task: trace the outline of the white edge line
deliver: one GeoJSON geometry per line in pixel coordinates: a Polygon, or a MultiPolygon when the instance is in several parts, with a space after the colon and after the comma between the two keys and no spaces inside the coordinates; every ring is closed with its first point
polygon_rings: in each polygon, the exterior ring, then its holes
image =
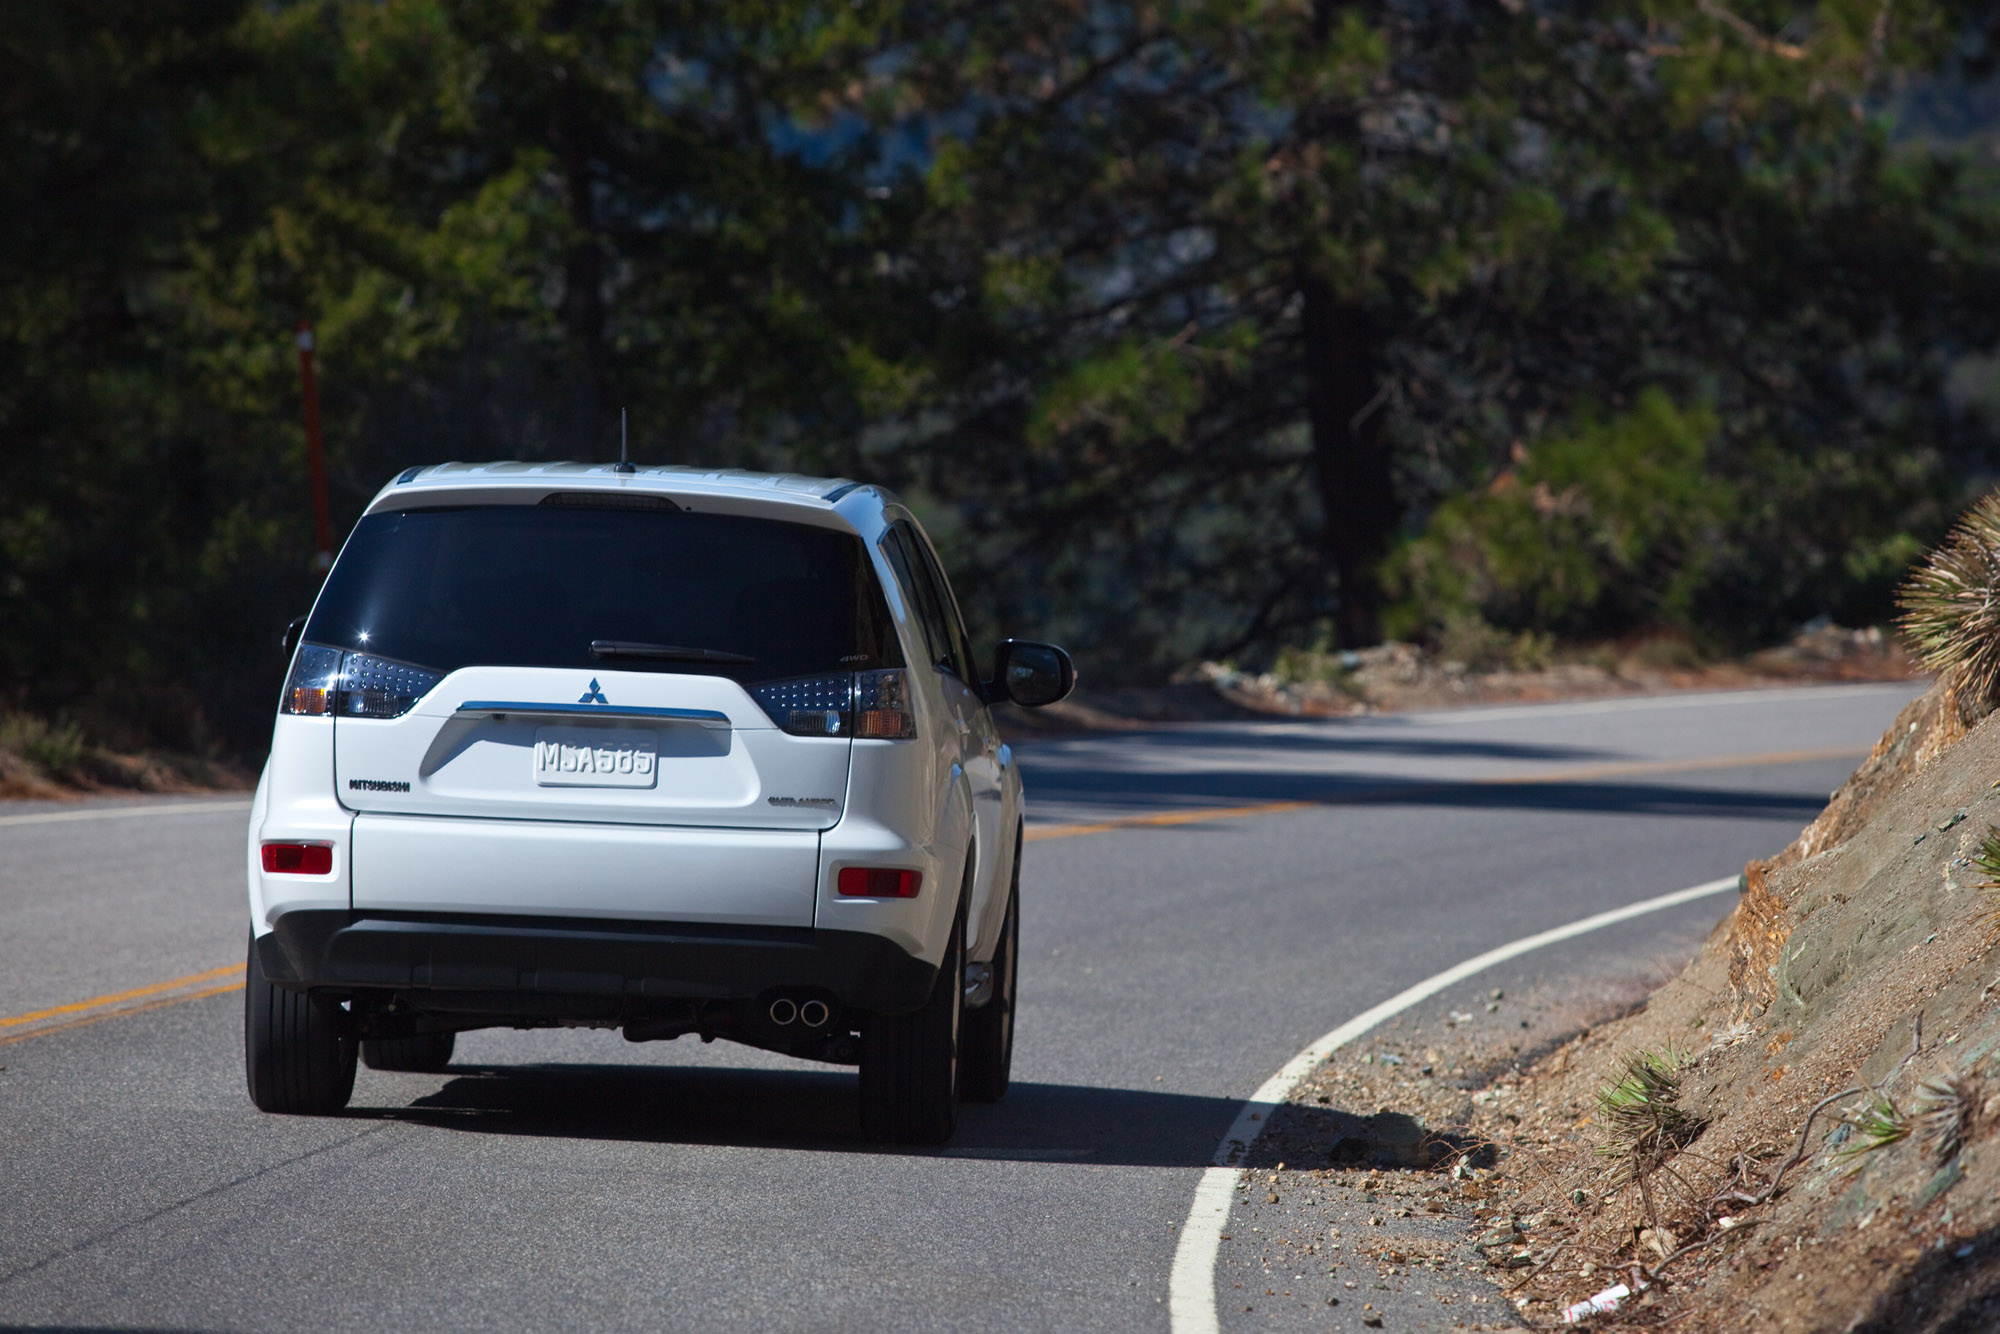
{"type": "Polygon", "coordinates": [[[247,811],[252,803],[247,798],[240,800],[200,802],[184,802],[123,806],[81,811],[50,812],[0,817],[0,826],[8,826],[131,817],[210,813],[235,810],[247,811]]]}
{"type": "Polygon", "coordinates": [[[1176,1249],[1169,1282],[1169,1314],[1174,1334],[1210,1334],[1218,1329],[1214,1283],[1219,1243],[1242,1171],[1237,1165],[1260,1135],[1270,1115],[1325,1058],[1394,1015],[1487,968],[1530,951],[1623,921],[1738,887],[1741,877],[1730,876],[1600,913],[1499,946],[1434,975],[1380,1003],[1318,1038],[1263,1084],[1242,1107],[1218,1148],[1214,1165],[1203,1171],[1176,1249]]]}

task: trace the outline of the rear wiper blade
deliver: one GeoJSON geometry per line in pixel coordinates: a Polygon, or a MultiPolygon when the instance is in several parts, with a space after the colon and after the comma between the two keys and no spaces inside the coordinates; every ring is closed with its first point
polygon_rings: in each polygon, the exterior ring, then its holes
{"type": "Polygon", "coordinates": [[[728,664],[752,664],[756,659],[749,655],[713,649],[631,641],[593,640],[590,645],[592,656],[598,658],[615,658],[666,661],[689,661],[728,664]]]}

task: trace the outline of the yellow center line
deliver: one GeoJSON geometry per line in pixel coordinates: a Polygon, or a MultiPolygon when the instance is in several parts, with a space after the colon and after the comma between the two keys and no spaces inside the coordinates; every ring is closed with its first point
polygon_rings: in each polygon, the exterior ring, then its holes
{"type": "Polygon", "coordinates": [[[142,1004],[84,1014],[66,1021],[6,1036],[0,1038],[0,1047],[97,1023],[105,1020],[138,1014],[208,997],[243,990],[243,980],[228,983],[185,994],[176,994],[142,1004]]]}
{"type": "Polygon", "coordinates": [[[1023,839],[1028,842],[1106,832],[1130,828],[1171,826],[1212,820],[1290,812],[1329,804],[1322,800],[1287,800],[1283,801],[1231,807],[1208,807],[1130,817],[1117,817],[1100,822],[1028,827],[1023,839]]]}
{"type": "MultiPolygon", "coordinates": [[[[1866,750],[1844,747],[1676,760],[1568,767],[1527,774],[1491,776],[1454,782],[1415,780],[1402,786],[1380,785],[1308,799],[1295,799],[1236,806],[1198,808],[1078,823],[1030,827],[1024,837],[1030,842],[1136,828],[1165,827],[1216,820],[1285,813],[1332,805],[1465,787],[1541,785],[1592,781],[1629,776],[1856,758],[1866,754],[1866,750]]],[[[244,985],[241,979],[181,994],[163,995],[242,972],[244,964],[232,964],[138,988],[0,1019],[0,1030],[71,1017],[0,1038],[2,1045],[238,990],[244,985]]]]}
{"type": "Polygon", "coordinates": [[[57,1017],[115,1006],[123,1002],[151,996],[223,977],[232,973],[241,973],[246,966],[240,963],[225,966],[142,987],[6,1018],[0,1018],[0,1029],[19,1026],[57,1017]]]}
{"type": "Polygon", "coordinates": [[[1452,781],[1413,779],[1402,785],[1382,784],[1329,793],[1322,797],[1226,807],[1209,807],[1109,819],[1103,821],[1028,827],[1024,840],[1029,842],[1138,828],[1171,826],[1211,820],[1284,813],[1311,808],[1426,794],[1463,787],[1550,785],[1641,775],[1859,758],[1868,752],[1854,746],[1689,759],[1567,767],[1526,774],[1502,775],[1452,781]]]}

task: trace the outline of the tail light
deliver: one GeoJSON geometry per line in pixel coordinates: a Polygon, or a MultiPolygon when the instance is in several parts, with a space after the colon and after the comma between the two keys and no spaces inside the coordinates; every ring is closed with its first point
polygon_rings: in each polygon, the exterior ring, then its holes
{"type": "Polygon", "coordinates": [[[749,692],[782,731],[799,736],[846,736],[849,732],[848,718],[852,691],[852,674],[843,673],[774,682],[754,687],[749,692]]]}
{"type": "Polygon", "coordinates": [[[915,720],[911,709],[905,672],[899,669],[890,669],[855,674],[855,712],[854,733],[857,737],[879,739],[906,739],[916,736],[915,720]]]}
{"type": "Polygon", "coordinates": [[[851,736],[867,739],[906,739],[916,736],[915,720],[910,706],[907,676],[902,669],[798,678],[751,687],[749,693],[781,729],[792,735],[822,737],[851,736]]]}
{"type": "Polygon", "coordinates": [[[261,845],[262,868],[268,873],[311,875],[328,875],[332,869],[332,844],[317,842],[268,842],[261,845]]]}
{"type": "Polygon", "coordinates": [[[290,674],[285,684],[281,705],[282,713],[305,715],[326,715],[335,712],[339,685],[341,652],[337,649],[304,643],[297,650],[290,674]]]}
{"type": "Polygon", "coordinates": [[[443,677],[443,673],[363,653],[347,653],[322,645],[302,644],[297,651],[281,702],[281,712],[302,715],[332,715],[385,719],[402,716],[443,677]]]}
{"type": "Polygon", "coordinates": [[[846,867],[838,872],[836,884],[839,895],[851,897],[913,898],[919,893],[922,877],[919,871],[900,868],[846,867]]]}
{"type": "Polygon", "coordinates": [[[346,654],[342,669],[340,712],[344,717],[395,718],[407,713],[417,701],[443,678],[443,674],[428,669],[360,653],[346,654]]]}

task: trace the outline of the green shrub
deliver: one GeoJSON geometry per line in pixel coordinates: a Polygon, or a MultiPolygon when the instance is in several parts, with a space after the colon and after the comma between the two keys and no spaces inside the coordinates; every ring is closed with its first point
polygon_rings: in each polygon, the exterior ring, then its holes
{"type": "Polygon", "coordinates": [[[1907,1138],[1912,1130],[1911,1118],[1885,1094],[1877,1091],[1859,1114],[1853,1118],[1854,1135],[1850,1143],[1839,1150],[1838,1156],[1843,1159],[1850,1170],[1857,1170],[1866,1165],[1868,1154],[1884,1149],[1907,1138]]]}
{"type": "Polygon", "coordinates": [[[1555,643],[1552,635],[1532,630],[1513,633],[1492,625],[1476,614],[1453,612],[1446,616],[1437,635],[1436,653],[1443,661],[1459,663],[1474,671],[1514,670],[1533,671],[1547,668],[1554,661],[1555,643]]]}
{"type": "Polygon", "coordinates": [[[1685,636],[1674,634],[1649,635],[1632,646],[1625,656],[1625,661],[1635,668],[1643,670],[1666,671],[1697,668],[1703,664],[1704,656],[1696,645],[1685,636]]]}
{"type": "Polygon", "coordinates": [[[1433,511],[1423,531],[1394,552],[1385,574],[1393,601],[1384,623],[1391,636],[1440,641],[1452,624],[1470,619],[1545,634],[1606,635],[1649,624],[1691,627],[1694,600],[1712,570],[1715,535],[1734,510],[1733,492],[1709,470],[1709,450],[1720,423],[1708,407],[1680,408],[1661,390],[1642,392],[1630,410],[1610,417],[1586,412],[1571,427],[1516,451],[1516,466],[1479,491],[1449,497],[1433,511]]]}
{"type": "Polygon", "coordinates": [[[1446,614],[1437,635],[1437,652],[1443,660],[1459,663],[1474,671],[1492,670],[1512,665],[1513,636],[1493,626],[1474,612],[1454,611],[1446,614]]]}
{"type": "Polygon", "coordinates": [[[1981,873],[1982,878],[1976,887],[1981,891],[1985,902],[1984,918],[1990,923],[2000,923],[2000,826],[1990,826],[1979,846],[1969,860],[1972,867],[1981,873]]]}
{"type": "Polygon", "coordinates": [[[66,777],[74,774],[84,760],[85,744],[81,729],[72,723],[52,724],[37,716],[22,712],[0,716],[0,750],[10,751],[51,777],[66,777]]]}
{"type": "Polygon", "coordinates": [[[1642,1049],[1627,1056],[1620,1079],[1597,1094],[1598,1116],[1609,1137],[1597,1150],[1600,1156],[1618,1159],[1621,1172],[1634,1178],[1641,1177],[1694,1140],[1706,1123],[1680,1105],[1680,1074],[1689,1061],[1684,1054],[1668,1049],[1663,1055],[1642,1049]]]}

